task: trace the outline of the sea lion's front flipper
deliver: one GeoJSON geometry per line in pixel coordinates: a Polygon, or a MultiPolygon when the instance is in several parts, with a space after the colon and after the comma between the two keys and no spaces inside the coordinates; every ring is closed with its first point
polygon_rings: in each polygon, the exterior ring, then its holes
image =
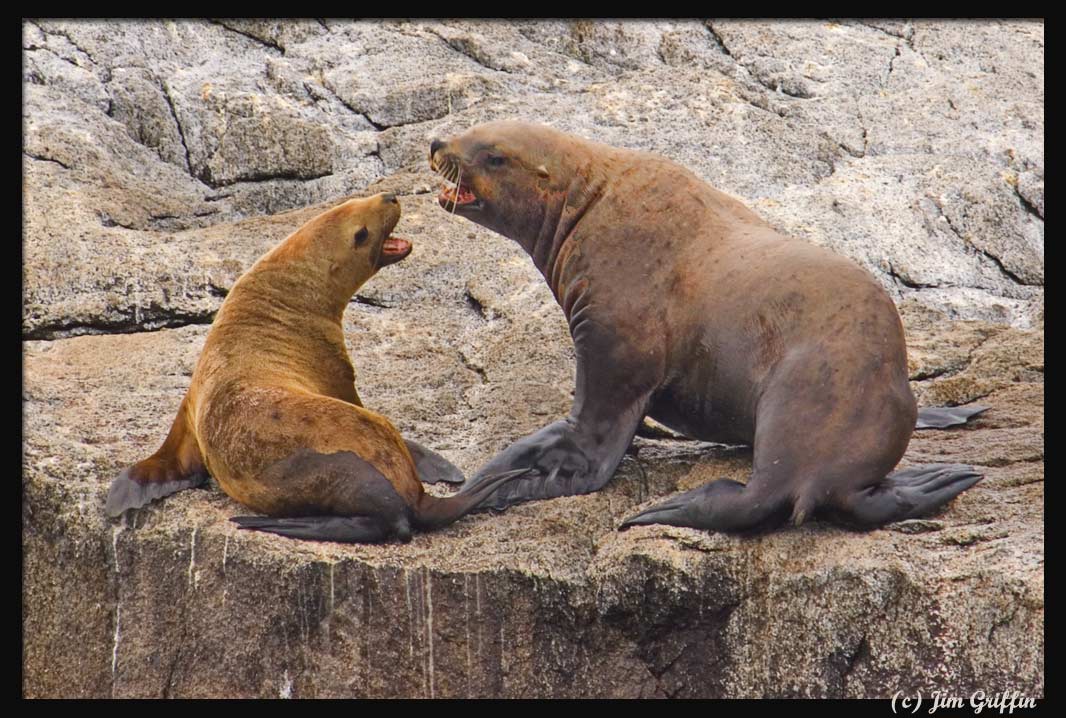
{"type": "Polygon", "coordinates": [[[613,425],[597,424],[597,433],[570,417],[548,425],[533,434],[516,441],[483,466],[461,489],[461,493],[470,493],[478,490],[483,482],[505,473],[525,469],[529,470],[529,476],[506,483],[479,503],[476,510],[492,509],[498,511],[522,502],[590,493],[599,490],[611,479],[633,438],[640,416],[621,414],[613,425]]]}
{"type": "Polygon", "coordinates": [[[613,329],[604,322],[595,322],[579,298],[569,316],[577,357],[575,397],[571,415],[513,443],[479,470],[463,489],[464,493],[475,489],[486,477],[523,468],[533,468],[531,476],[506,483],[479,504],[479,509],[501,510],[511,505],[526,501],[589,493],[600,489],[609,481],[632,441],[638,425],[645,415],[651,395],[660,380],[661,366],[655,349],[636,349],[633,342],[621,341],[613,329]]]}
{"type": "Polygon", "coordinates": [[[416,470],[419,478],[423,483],[435,483],[439,482],[454,483],[463,483],[465,478],[462,472],[441,455],[430,449],[410,439],[403,439],[415,463],[416,470]]]}
{"type": "Polygon", "coordinates": [[[481,482],[504,472],[526,468],[532,469],[530,476],[506,483],[479,504],[478,508],[500,510],[520,502],[589,493],[602,488],[613,475],[632,439],[642,414],[634,410],[619,415],[613,425],[597,424],[595,432],[572,418],[554,422],[535,433],[515,442],[485,465],[462,489],[463,494],[477,490],[481,482]]]}
{"type": "Polygon", "coordinates": [[[716,531],[739,532],[752,531],[778,522],[786,515],[781,513],[787,507],[783,496],[776,493],[760,492],[738,482],[728,479],[720,479],[669,498],[625,520],[619,528],[623,530],[636,525],[662,524],[716,531]]]}
{"type": "Polygon", "coordinates": [[[987,410],[985,406],[973,405],[969,406],[947,407],[927,407],[919,408],[916,429],[945,428],[966,424],[971,418],[987,410]]]}
{"type": "Polygon", "coordinates": [[[124,469],[110,486],[105,508],[109,517],[118,517],[129,509],[142,507],[152,501],[185,489],[197,487],[205,482],[208,476],[196,438],[188,425],[187,402],[183,400],[171,429],[164,443],[156,453],[144,460],[124,469]]]}
{"type": "Polygon", "coordinates": [[[319,516],[292,518],[276,518],[253,516],[239,516],[230,519],[244,529],[273,533],[291,538],[349,543],[376,543],[384,541],[395,535],[403,541],[410,541],[410,532],[403,534],[395,534],[391,522],[377,516],[354,516],[350,517],[328,516],[319,516]]]}

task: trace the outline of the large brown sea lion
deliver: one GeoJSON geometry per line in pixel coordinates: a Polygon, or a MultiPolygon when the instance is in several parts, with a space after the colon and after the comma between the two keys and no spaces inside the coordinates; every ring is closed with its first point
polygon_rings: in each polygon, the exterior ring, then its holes
{"type": "MultiPolygon", "coordinates": [[[[872,526],[932,511],[981,479],[969,466],[940,464],[889,474],[903,455],[919,415],[908,381],[904,331],[892,300],[871,275],[846,258],[806,242],[782,236],[740,202],[720,192],[664,157],[597,144],[541,125],[491,121],[450,140],[430,143],[430,166],[452,183],[439,198],[441,206],[518,242],[540,270],[567,317],[576,350],[576,392],[571,415],[513,443],[482,468],[467,490],[497,472],[532,466],[536,473],[499,489],[483,506],[500,508],[525,500],[595,491],[611,478],[644,415],[695,439],[753,445],[755,466],[747,485],[722,479],[681,495],[628,520],[626,524],[659,523],[738,531],[775,526],[789,517],[798,524],[818,509],[855,525],[872,526]]],[[[981,408],[931,410],[920,418],[933,425],[959,423],[981,408]]]]}
{"type": "Polygon", "coordinates": [[[261,259],[237,281],[220,308],[207,337],[188,390],[165,443],[154,455],[124,470],[111,486],[106,508],[113,517],[156,498],[202,483],[209,472],[229,496],[267,517],[234,517],[240,526],[300,538],[357,542],[410,539],[412,527],[424,529],[443,526],[461,517],[502,482],[524,472],[509,472],[485,481],[485,488],[442,499],[425,493],[419,481],[462,481],[462,475],[442,457],[402,437],[385,417],[363,408],[354,384],[355,372],[345,347],[341,316],[354,293],[382,267],[403,260],[413,248],[409,242],[389,235],[400,218],[400,206],[394,194],[381,194],[365,199],[352,199],[312,219],[261,259]]]}

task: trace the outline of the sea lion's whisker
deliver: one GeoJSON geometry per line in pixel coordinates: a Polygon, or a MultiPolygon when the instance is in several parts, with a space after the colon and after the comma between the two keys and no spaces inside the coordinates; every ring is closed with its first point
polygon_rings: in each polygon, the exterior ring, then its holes
{"type": "Polygon", "coordinates": [[[445,190],[447,199],[451,200],[453,199],[454,191],[450,185],[454,185],[457,176],[454,164],[449,163],[448,170],[446,177],[446,180],[449,185],[445,190]]]}
{"type": "Polygon", "coordinates": [[[456,183],[455,196],[453,201],[452,214],[454,215],[460,196],[461,188],[462,172],[462,168],[460,164],[458,179],[456,183]]]}
{"type": "MultiPolygon", "coordinates": [[[[448,159],[440,163],[436,170],[436,174],[447,184],[455,183],[455,173],[454,166],[448,159]]],[[[444,188],[444,195],[446,199],[450,199],[448,194],[450,188],[446,186],[444,188]]]]}

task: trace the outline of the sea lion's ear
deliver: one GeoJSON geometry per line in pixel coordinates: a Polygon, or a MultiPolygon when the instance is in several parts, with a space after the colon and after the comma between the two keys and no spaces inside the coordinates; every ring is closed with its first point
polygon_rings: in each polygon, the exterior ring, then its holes
{"type": "Polygon", "coordinates": [[[369,232],[367,226],[362,226],[354,233],[353,240],[353,246],[357,248],[363,246],[369,237],[369,232]]]}
{"type": "Polygon", "coordinates": [[[536,173],[543,179],[549,179],[549,173],[545,165],[542,164],[535,168],[536,173]]]}

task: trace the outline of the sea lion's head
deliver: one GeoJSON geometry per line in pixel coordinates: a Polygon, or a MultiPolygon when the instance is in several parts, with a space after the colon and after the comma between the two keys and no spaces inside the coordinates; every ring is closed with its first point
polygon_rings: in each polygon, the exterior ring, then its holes
{"type": "Polygon", "coordinates": [[[430,147],[430,167],[448,183],[437,199],[443,208],[524,244],[536,239],[532,235],[542,227],[546,210],[564,200],[575,174],[581,171],[584,153],[575,138],[545,126],[514,121],[495,121],[479,125],[454,138],[432,140],[430,147]]]}
{"type": "Polygon", "coordinates": [[[274,259],[282,261],[297,261],[315,275],[323,278],[334,293],[345,302],[371,277],[381,268],[403,260],[412,250],[412,242],[390,235],[401,215],[400,204],[393,193],[382,193],[366,198],[351,199],[315,217],[302,227],[276,251],[274,259]]]}

